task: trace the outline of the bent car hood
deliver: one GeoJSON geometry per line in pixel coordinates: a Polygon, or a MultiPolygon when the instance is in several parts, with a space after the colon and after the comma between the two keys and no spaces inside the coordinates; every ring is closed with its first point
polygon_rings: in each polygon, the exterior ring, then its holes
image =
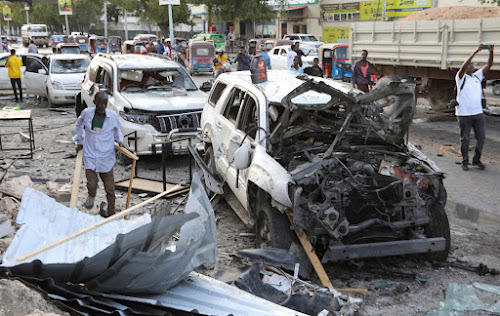
{"type": "Polygon", "coordinates": [[[132,109],[151,111],[175,111],[198,110],[202,110],[204,106],[207,96],[204,92],[198,91],[188,91],[185,95],[184,93],[178,94],[170,94],[163,92],[132,93],[122,92],[122,96],[131,104],[132,109]]]}
{"type": "Polygon", "coordinates": [[[50,74],[50,78],[55,81],[59,82],[63,84],[75,84],[75,89],[83,80],[83,78],[85,73],[78,73],[58,74],[52,74],[54,73],[50,74]]]}

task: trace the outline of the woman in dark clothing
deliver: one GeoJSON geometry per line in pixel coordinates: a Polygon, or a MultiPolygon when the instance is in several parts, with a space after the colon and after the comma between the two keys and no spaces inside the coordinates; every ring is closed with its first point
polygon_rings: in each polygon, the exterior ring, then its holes
{"type": "Polygon", "coordinates": [[[371,72],[371,63],[367,61],[368,51],[363,49],[362,54],[362,59],[355,64],[351,78],[353,87],[360,90],[364,92],[368,92],[372,89],[371,72]]]}

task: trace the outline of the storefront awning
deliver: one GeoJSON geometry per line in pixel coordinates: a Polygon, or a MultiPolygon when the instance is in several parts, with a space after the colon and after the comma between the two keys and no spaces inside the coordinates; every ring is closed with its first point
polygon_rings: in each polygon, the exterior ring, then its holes
{"type": "Polygon", "coordinates": [[[290,11],[301,10],[307,7],[307,5],[302,5],[304,6],[297,6],[286,8],[285,11],[290,11]]]}

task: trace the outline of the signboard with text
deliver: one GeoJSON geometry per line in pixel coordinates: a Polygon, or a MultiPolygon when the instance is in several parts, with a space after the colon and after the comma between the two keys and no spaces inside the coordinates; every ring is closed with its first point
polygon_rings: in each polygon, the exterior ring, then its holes
{"type": "Polygon", "coordinates": [[[9,7],[3,7],[3,15],[4,21],[12,21],[12,17],[11,8],[9,7]]]}
{"type": "Polygon", "coordinates": [[[349,39],[350,28],[348,27],[323,27],[322,32],[322,40],[326,43],[348,43],[349,39]]]}
{"type": "Polygon", "coordinates": [[[357,3],[347,3],[331,4],[323,5],[321,6],[322,12],[322,16],[325,21],[334,21],[335,19],[335,15],[341,14],[358,13],[360,9],[360,5],[359,2],[355,2],[357,3]]]}
{"type": "MultiPolygon", "coordinates": [[[[415,12],[431,8],[432,0],[386,0],[386,17],[390,18],[397,17],[405,17],[415,12]]],[[[384,2],[384,0],[376,0],[370,1],[360,2],[360,20],[377,20],[382,18],[384,2]]]]}
{"type": "Polygon", "coordinates": [[[159,5],[180,5],[180,0],[159,0],[159,5]]]}
{"type": "Polygon", "coordinates": [[[71,0],[58,0],[59,12],[60,15],[72,15],[72,11],[71,0]]]}

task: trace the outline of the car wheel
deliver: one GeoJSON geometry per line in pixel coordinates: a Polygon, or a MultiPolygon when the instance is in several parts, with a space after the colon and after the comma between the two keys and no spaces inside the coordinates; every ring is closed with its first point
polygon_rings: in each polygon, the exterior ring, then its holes
{"type": "Polygon", "coordinates": [[[256,241],[256,246],[259,248],[270,248],[289,249],[291,245],[296,239],[295,233],[290,228],[291,224],[286,215],[274,208],[268,203],[267,203],[261,207],[258,213],[257,220],[255,227],[256,241]]]}
{"type": "Polygon", "coordinates": [[[497,96],[500,96],[500,83],[496,83],[495,85],[494,83],[492,90],[493,90],[493,94],[497,96]]]}
{"type": "Polygon", "coordinates": [[[424,233],[428,238],[443,237],[446,239],[446,246],[444,251],[431,253],[425,255],[425,259],[433,261],[443,261],[447,259],[450,249],[450,239],[451,241],[449,222],[444,208],[446,203],[447,195],[446,190],[441,181],[439,188],[439,197],[431,206],[431,213],[430,211],[431,220],[429,224],[424,227],[424,233]]]}
{"type": "Polygon", "coordinates": [[[52,103],[50,94],[48,88],[47,91],[47,99],[48,107],[51,108],[56,106],[52,103]]]}
{"type": "Polygon", "coordinates": [[[133,160],[124,154],[117,150],[116,151],[116,160],[119,165],[126,166],[132,164],[133,160]]]}

